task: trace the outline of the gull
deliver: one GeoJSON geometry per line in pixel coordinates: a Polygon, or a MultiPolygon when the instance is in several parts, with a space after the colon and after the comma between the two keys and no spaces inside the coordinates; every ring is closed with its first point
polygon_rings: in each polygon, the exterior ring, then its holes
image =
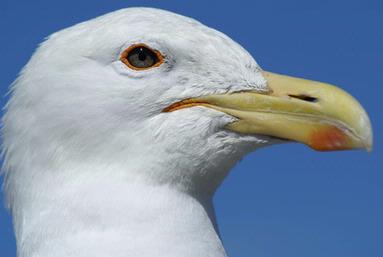
{"type": "Polygon", "coordinates": [[[285,142],[299,142],[319,151],[354,149],[372,149],[372,129],[367,114],[354,98],[339,88],[326,84],[264,71],[244,48],[222,33],[205,26],[193,19],[166,11],[148,8],[128,8],[113,12],[54,33],[40,45],[11,87],[10,97],[2,121],[2,131],[6,198],[13,217],[18,257],[156,257],[221,257],[226,256],[219,234],[212,201],[215,192],[234,165],[246,154],[262,147],[285,142]]]}

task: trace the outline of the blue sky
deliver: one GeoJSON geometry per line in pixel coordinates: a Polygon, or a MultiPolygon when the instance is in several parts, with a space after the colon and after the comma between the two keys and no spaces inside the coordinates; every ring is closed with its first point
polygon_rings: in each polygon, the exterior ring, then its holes
{"type": "MultiPolygon", "coordinates": [[[[332,0],[312,1],[307,0],[229,1],[167,1],[73,0],[59,1],[37,0],[0,0],[0,65],[1,69],[0,92],[3,96],[19,71],[28,60],[39,42],[45,37],[58,30],[111,11],[130,6],[148,6],[162,8],[192,17],[227,34],[246,48],[263,68],[271,71],[329,82],[340,86],[358,99],[369,113],[375,133],[373,153],[358,151],[320,153],[298,144],[281,145],[263,149],[249,155],[239,163],[217,193],[215,200],[222,237],[229,256],[290,257],[308,256],[313,257],[383,257],[383,150],[382,145],[383,117],[382,113],[383,75],[383,1],[332,0]]],[[[10,217],[0,200],[0,255],[6,257],[16,256],[10,217]]],[[[5,104],[5,98],[1,98],[1,105],[5,104]]]]}

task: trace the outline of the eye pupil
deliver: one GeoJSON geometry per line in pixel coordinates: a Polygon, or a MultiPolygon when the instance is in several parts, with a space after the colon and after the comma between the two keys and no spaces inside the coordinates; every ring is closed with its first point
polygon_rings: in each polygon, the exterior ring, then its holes
{"type": "Polygon", "coordinates": [[[145,61],[145,60],[147,57],[146,53],[144,52],[143,48],[140,48],[139,51],[138,55],[138,59],[141,61],[145,61]]]}
{"type": "Polygon", "coordinates": [[[123,62],[129,67],[133,69],[145,69],[160,65],[162,62],[162,55],[157,51],[151,49],[143,45],[137,45],[129,48],[123,53],[120,59],[123,62]]]}

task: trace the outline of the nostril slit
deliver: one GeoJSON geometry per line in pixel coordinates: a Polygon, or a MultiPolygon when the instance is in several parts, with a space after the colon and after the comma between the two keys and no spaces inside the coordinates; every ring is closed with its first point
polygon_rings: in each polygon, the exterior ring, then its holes
{"type": "Polygon", "coordinates": [[[298,95],[293,95],[289,94],[290,97],[299,99],[304,101],[311,102],[318,102],[319,99],[317,98],[302,94],[298,95]]]}

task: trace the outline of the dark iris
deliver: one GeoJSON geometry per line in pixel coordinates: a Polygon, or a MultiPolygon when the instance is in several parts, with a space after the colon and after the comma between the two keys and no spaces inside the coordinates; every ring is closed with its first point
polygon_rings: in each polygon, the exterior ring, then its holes
{"type": "Polygon", "coordinates": [[[147,68],[151,67],[156,64],[159,60],[156,53],[154,51],[143,46],[140,46],[133,49],[128,53],[127,58],[127,59],[132,66],[138,68],[147,68]]]}

